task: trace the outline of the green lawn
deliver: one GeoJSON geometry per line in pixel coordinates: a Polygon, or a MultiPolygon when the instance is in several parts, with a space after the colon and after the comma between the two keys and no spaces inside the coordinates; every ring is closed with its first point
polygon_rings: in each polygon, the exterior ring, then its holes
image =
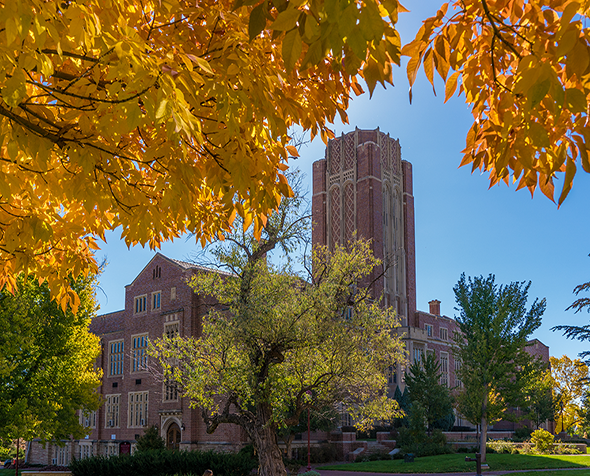
{"type": "Polygon", "coordinates": [[[584,476],[588,474],[585,470],[557,470],[555,471],[532,472],[516,473],[515,476],[584,476]]]}
{"type": "MultiPolygon", "coordinates": [[[[370,462],[323,466],[319,469],[328,469],[352,471],[406,473],[451,472],[475,472],[475,462],[465,462],[465,456],[474,457],[473,453],[469,455],[464,454],[455,454],[416,458],[414,463],[406,463],[402,460],[386,460],[370,462]]],[[[534,455],[487,454],[487,460],[490,470],[518,470],[564,468],[590,467],[590,455],[549,455],[545,456],[534,455]]],[[[562,472],[558,472],[561,476],[565,476],[562,472]]],[[[548,476],[548,472],[541,475],[548,476]]],[[[575,474],[580,476],[579,472],[575,474]]]]}

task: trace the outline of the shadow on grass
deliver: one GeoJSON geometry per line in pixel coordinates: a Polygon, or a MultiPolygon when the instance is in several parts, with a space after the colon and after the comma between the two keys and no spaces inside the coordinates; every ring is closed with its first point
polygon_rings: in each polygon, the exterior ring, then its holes
{"type": "MultiPolygon", "coordinates": [[[[320,469],[329,470],[398,473],[475,472],[475,463],[465,461],[465,456],[473,456],[464,454],[445,455],[416,458],[413,463],[406,463],[402,460],[386,460],[319,467],[320,469]]],[[[491,471],[509,470],[550,469],[565,468],[581,468],[590,466],[590,456],[586,455],[520,455],[498,454],[488,454],[486,459],[491,471]]]]}

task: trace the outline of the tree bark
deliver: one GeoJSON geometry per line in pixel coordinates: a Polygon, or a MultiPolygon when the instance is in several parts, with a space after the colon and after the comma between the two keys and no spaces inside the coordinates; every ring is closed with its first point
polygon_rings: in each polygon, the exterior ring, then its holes
{"type": "Polygon", "coordinates": [[[287,472],[281,454],[276,438],[276,433],[267,424],[264,427],[255,429],[253,435],[254,443],[259,459],[259,467],[258,476],[287,476],[287,472]]]}
{"type": "Polygon", "coordinates": [[[286,458],[289,460],[293,459],[292,458],[292,443],[294,439],[295,435],[294,433],[289,433],[289,435],[284,439],[286,447],[286,458]]]}
{"type": "Polygon", "coordinates": [[[487,429],[487,417],[488,395],[488,386],[486,385],[484,392],[482,405],[481,422],[480,445],[481,462],[484,463],[486,462],[486,451],[487,429]]]}

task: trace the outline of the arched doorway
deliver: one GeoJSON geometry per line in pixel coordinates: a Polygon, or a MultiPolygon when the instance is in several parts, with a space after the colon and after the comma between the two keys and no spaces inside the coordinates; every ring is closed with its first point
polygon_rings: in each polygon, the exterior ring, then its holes
{"type": "Polygon", "coordinates": [[[169,427],[166,434],[166,445],[167,449],[172,450],[178,450],[181,438],[181,431],[179,427],[176,423],[172,423],[169,427]]]}

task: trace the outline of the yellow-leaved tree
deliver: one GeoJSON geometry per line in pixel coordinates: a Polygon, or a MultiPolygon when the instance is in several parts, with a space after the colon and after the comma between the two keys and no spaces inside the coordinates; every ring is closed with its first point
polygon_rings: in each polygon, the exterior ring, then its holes
{"type": "Polygon", "coordinates": [[[237,213],[258,235],[267,217],[291,191],[284,174],[289,156],[298,153],[289,143],[288,128],[297,125],[326,140],[332,135],[327,125],[339,113],[345,120],[350,92],[362,93],[357,77],[362,74],[371,88],[391,80],[391,64],[399,62],[401,42],[393,26],[400,8],[396,0],[333,1],[171,0],[21,0],[0,3],[0,285],[14,290],[19,272],[29,272],[48,282],[63,307],[79,299],[65,284],[68,276],[97,271],[92,251],[106,231],[120,228],[127,245],[141,244],[156,248],[161,242],[188,231],[204,242],[229,229],[237,213]]]}
{"type": "MultiPolygon", "coordinates": [[[[0,285],[14,289],[16,274],[25,271],[47,280],[63,306],[78,299],[64,284],[67,276],[97,270],[92,251],[107,230],[119,228],[126,243],[158,247],[161,242],[188,231],[204,242],[229,229],[237,213],[258,235],[268,216],[291,191],[283,173],[289,156],[298,154],[288,140],[289,127],[296,125],[326,140],[333,134],[327,125],[339,115],[344,121],[351,92],[361,94],[360,77],[370,89],[392,81],[392,64],[399,64],[401,43],[395,25],[404,8],[395,0],[230,0],[191,2],[183,0],[20,0],[0,3],[0,285]]],[[[569,194],[578,163],[589,172],[590,127],[587,123],[590,62],[589,34],[583,22],[589,9],[588,0],[456,0],[444,4],[435,17],[429,18],[403,53],[409,56],[408,75],[412,85],[421,64],[434,87],[435,70],[444,80],[447,99],[460,87],[475,117],[462,162],[490,172],[491,184],[512,179],[521,187],[538,188],[553,200],[555,177],[564,174],[559,203],[569,194]]]]}
{"type": "Polygon", "coordinates": [[[588,121],[588,96],[590,92],[590,33],[586,21],[590,8],[590,2],[566,0],[455,0],[443,4],[436,15],[426,20],[413,41],[402,49],[403,54],[409,56],[407,75],[412,86],[421,66],[434,88],[436,74],[444,80],[446,101],[456,92],[458,85],[473,113],[474,122],[468,134],[462,164],[489,172],[491,186],[501,181],[518,183],[517,188],[527,187],[532,193],[537,187],[552,200],[557,196],[560,205],[571,190],[574,176],[579,165],[589,173],[590,125],[588,121]],[[560,190],[553,190],[557,175],[564,175],[560,190]]]}

